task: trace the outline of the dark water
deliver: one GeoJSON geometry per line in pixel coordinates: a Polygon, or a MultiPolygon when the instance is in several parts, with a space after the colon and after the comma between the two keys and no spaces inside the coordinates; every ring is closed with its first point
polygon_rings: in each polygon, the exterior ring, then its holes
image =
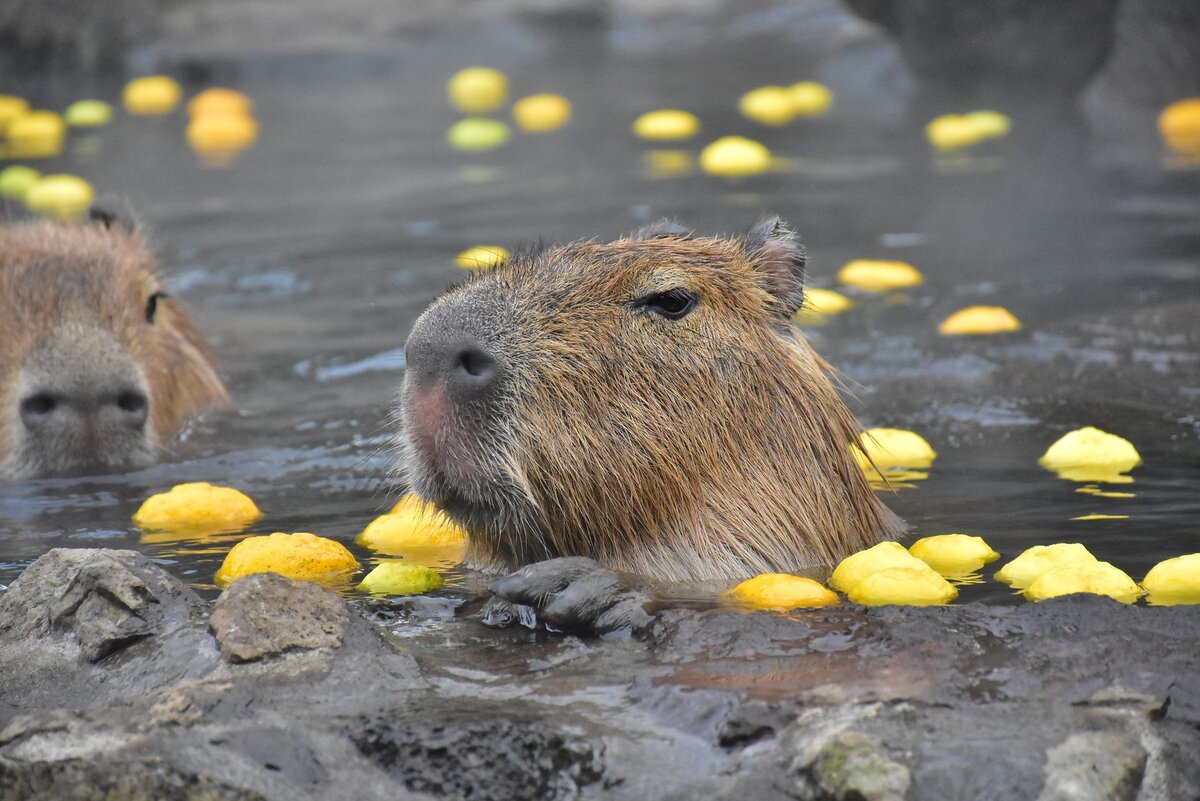
{"type": "MultiPolygon", "coordinates": [[[[202,417],[156,468],[124,475],[0,485],[0,585],[50,547],[140,548],[200,588],[208,588],[225,551],[240,534],[193,541],[144,541],[129,517],[147,495],[193,479],[232,484],[250,493],[267,515],[248,532],[311,531],[343,541],[368,565],[373,560],[351,540],[401,492],[382,480],[389,466],[387,409],[403,370],[402,343],[417,313],[458,276],[453,256],[468,245],[613,236],[659,216],[674,216],[703,232],[738,231],[769,211],[795,223],[809,247],[811,283],[833,287],[836,269],[853,257],[904,259],[924,271],[927,283],[903,295],[855,295],[858,307],[809,333],[818,348],[845,376],[864,424],[916,429],[940,452],[928,478],[888,500],[920,535],[959,531],[982,535],[1007,559],[1030,545],[1079,540],[1138,579],[1159,559],[1200,550],[1200,419],[1200,202],[1195,172],[1167,169],[1158,153],[1140,153],[1144,171],[1110,176],[1091,162],[1092,146],[1066,114],[1012,108],[1013,134],[969,157],[933,159],[920,135],[924,119],[905,119],[906,90],[881,48],[833,49],[815,30],[806,44],[764,36],[753,55],[734,62],[698,48],[662,51],[616,34],[556,43],[517,37],[477,49],[433,43],[383,63],[269,64],[217,71],[210,82],[235,86],[254,97],[261,140],[227,168],[204,167],[184,142],[182,112],[152,121],[123,115],[42,169],[80,173],[102,190],[126,195],[142,215],[170,273],[168,285],[191,309],[218,352],[237,410],[202,417]],[[561,91],[576,107],[571,125],[551,135],[520,135],[499,151],[466,155],[445,145],[445,129],[457,119],[443,99],[443,82],[454,70],[479,61],[507,70],[516,94],[561,91]],[[783,172],[732,182],[692,172],[671,178],[651,175],[629,126],[637,114],[658,107],[685,107],[702,117],[704,133],[681,147],[693,154],[714,137],[735,132],[760,138],[788,161],[783,172]],[[1124,499],[1092,497],[1037,466],[1037,458],[1062,432],[1091,424],[1130,438],[1145,458],[1124,499]],[[736,117],[736,97],[756,85],[813,78],[831,83],[839,101],[830,117],[770,131],[736,117]],[[1019,334],[971,339],[940,337],[935,325],[953,310],[976,303],[1005,305],[1025,323],[1019,334]],[[1090,512],[1126,516],[1116,520],[1073,521],[1090,512]]],[[[0,87],[54,107],[78,96],[72,85],[0,87]]],[[[1006,600],[1009,589],[992,581],[964,589],[963,599],[1006,600]]],[[[453,576],[444,597],[462,595],[463,577],[453,576]]]]}

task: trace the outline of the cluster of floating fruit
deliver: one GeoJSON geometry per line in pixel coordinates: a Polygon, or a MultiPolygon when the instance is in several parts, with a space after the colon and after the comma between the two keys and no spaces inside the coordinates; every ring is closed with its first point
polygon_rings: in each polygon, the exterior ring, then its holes
{"type": "MultiPolygon", "coordinates": [[[[409,495],[386,514],[377,518],[358,536],[357,543],[384,557],[358,584],[358,590],[372,594],[405,595],[426,593],[443,585],[440,572],[462,562],[466,539],[465,533],[433,507],[409,495]]],[[[214,579],[222,587],[239,578],[257,572],[275,572],[290,578],[337,585],[348,583],[360,566],[353,554],[340,542],[306,532],[277,532],[266,535],[245,537],[228,551],[214,579]]],[[[149,497],[133,516],[133,523],[153,536],[165,533],[180,537],[241,531],[261,519],[262,513],[250,497],[235,489],[198,482],[177,485],[168,491],[149,497]]]]}
{"type": "MultiPolygon", "coordinates": [[[[59,156],[64,146],[70,129],[91,129],[106,125],[112,120],[113,108],[98,98],[78,100],[67,107],[61,115],[53,111],[31,108],[24,98],[0,94],[0,158],[15,160],[40,160],[59,156]]],[[[188,121],[186,140],[207,164],[226,165],[235,155],[250,146],[258,138],[258,124],[252,114],[252,102],[243,93],[224,88],[210,88],[199,93],[187,103],[188,121]]],[[[94,198],[94,190],[86,180],[76,175],[62,174],[43,175],[39,170],[25,164],[14,164],[0,171],[0,196],[21,201],[33,212],[61,219],[73,218],[87,210],[94,198]]],[[[168,115],[180,104],[183,90],[174,79],[166,76],[148,76],[131,80],[123,90],[122,102],[128,114],[145,117],[168,115]]]]}
{"type": "MultiPolygon", "coordinates": [[[[448,99],[454,107],[468,116],[454,124],[447,133],[447,141],[455,148],[474,151],[494,149],[507,143],[510,135],[508,125],[504,122],[479,115],[491,113],[501,108],[508,98],[508,78],[502,73],[489,67],[469,67],[453,75],[447,85],[448,99]]],[[[521,98],[514,103],[511,110],[513,120],[519,129],[527,133],[544,133],[560,129],[570,121],[573,112],[569,100],[559,94],[541,93],[521,98]]]]}

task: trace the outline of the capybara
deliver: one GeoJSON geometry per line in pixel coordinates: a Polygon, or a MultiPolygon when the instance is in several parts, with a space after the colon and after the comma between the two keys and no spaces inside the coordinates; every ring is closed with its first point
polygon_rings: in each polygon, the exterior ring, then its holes
{"type": "Polygon", "coordinates": [[[178,432],[187,417],[205,407],[228,404],[229,398],[214,369],[214,356],[182,307],[164,292],[156,274],[156,261],[132,226],[96,211],[88,223],[28,222],[0,226],[0,435],[0,478],[27,478],[133,468],[151,464],[162,445],[178,432]]]}
{"type": "Polygon", "coordinates": [[[850,451],[861,430],[831,382],[830,369],[791,323],[803,300],[804,250],[788,227],[772,217],[739,238],[698,238],[672,224],[660,224],[609,244],[586,242],[521,254],[445,293],[420,316],[407,340],[407,371],[398,403],[404,468],[413,491],[441,507],[470,532],[469,562],[482,569],[510,569],[559,556],[586,556],[608,569],[666,580],[723,580],[832,564],[847,554],[902,532],[903,524],[876,497],[850,451]]]}

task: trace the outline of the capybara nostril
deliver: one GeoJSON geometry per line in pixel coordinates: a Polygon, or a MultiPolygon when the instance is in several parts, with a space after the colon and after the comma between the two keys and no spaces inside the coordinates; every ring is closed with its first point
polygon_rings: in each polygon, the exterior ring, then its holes
{"type": "Polygon", "coordinates": [[[32,429],[43,425],[50,419],[58,405],[58,401],[52,394],[44,392],[38,392],[24,398],[20,404],[20,413],[21,419],[26,428],[32,429]]]}
{"type": "Polygon", "coordinates": [[[464,373],[476,382],[483,383],[491,380],[496,371],[496,363],[495,359],[480,349],[472,346],[468,346],[461,349],[454,360],[453,367],[464,373]]]}
{"type": "Polygon", "coordinates": [[[149,412],[149,401],[145,393],[137,389],[130,388],[122,391],[115,397],[115,405],[121,414],[123,424],[133,428],[140,428],[144,426],[147,420],[149,412]]]}

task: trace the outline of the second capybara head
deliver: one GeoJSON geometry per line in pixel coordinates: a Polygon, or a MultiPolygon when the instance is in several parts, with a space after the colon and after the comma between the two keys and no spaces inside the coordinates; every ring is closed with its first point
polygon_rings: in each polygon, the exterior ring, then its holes
{"type": "Polygon", "coordinates": [[[130,226],[100,212],[88,223],[30,222],[0,226],[0,478],[38,477],[140,467],[152,463],[162,445],[177,433],[188,416],[208,406],[228,404],[228,394],[214,370],[214,356],[180,304],[168,296],[159,281],[153,256],[130,226]]]}
{"type": "Polygon", "coordinates": [[[860,429],[831,381],[829,368],[790,321],[803,300],[804,251],[792,232],[773,217],[738,238],[700,238],[665,223],[608,244],[585,242],[526,253],[474,277],[436,300],[416,322],[406,345],[408,366],[398,405],[403,466],[414,492],[439,505],[471,534],[469,558],[478,566],[512,568],[555,556],[586,555],[608,568],[669,580],[715,580],[826,565],[902,530],[902,523],[877,499],[851,453],[860,429]]]}

